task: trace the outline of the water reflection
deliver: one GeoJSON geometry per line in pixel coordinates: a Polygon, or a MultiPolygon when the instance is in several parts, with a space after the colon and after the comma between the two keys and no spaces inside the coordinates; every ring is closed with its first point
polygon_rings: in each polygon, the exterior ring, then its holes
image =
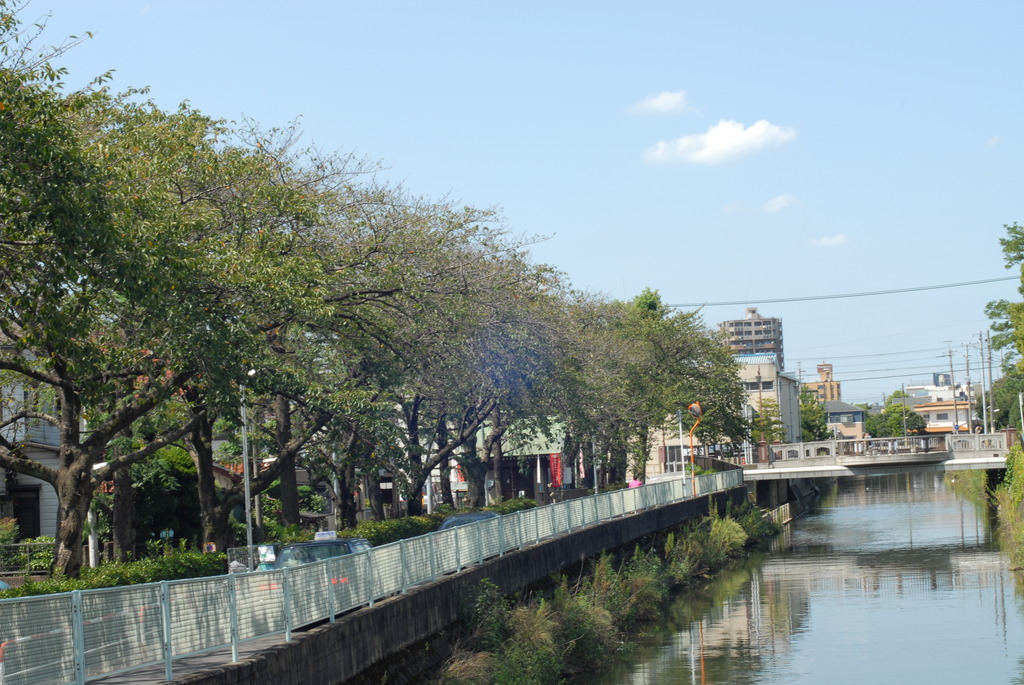
{"type": "Polygon", "coordinates": [[[954,494],[941,474],[844,479],[825,492],[819,510],[795,523],[767,552],[752,556],[674,603],[662,632],[645,642],[638,662],[597,682],[651,685],[670,683],[772,684],[777,683],[1024,683],[1024,619],[1015,598],[1014,578],[994,543],[986,510],[954,494]]]}

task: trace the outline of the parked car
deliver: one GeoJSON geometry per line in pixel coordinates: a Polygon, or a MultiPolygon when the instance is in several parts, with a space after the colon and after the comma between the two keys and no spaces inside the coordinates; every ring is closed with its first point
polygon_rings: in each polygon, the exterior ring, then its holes
{"type": "Polygon", "coordinates": [[[439,531],[484,520],[496,518],[500,515],[496,512],[483,510],[483,511],[468,512],[453,514],[445,518],[439,527],[439,531]]]}
{"type": "Polygon", "coordinates": [[[317,540],[283,545],[272,564],[275,569],[295,566],[368,550],[372,548],[372,544],[364,538],[347,537],[328,540],[317,540]]]}

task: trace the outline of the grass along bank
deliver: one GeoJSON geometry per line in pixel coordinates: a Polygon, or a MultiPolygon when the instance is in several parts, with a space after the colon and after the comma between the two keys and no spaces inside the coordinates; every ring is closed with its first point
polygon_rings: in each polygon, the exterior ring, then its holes
{"type": "Polygon", "coordinates": [[[610,659],[625,659],[634,651],[630,640],[662,617],[673,595],[726,566],[749,545],[775,535],[780,529],[758,509],[747,504],[741,511],[729,511],[725,517],[714,515],[657,536],[646,548],[639,546],[619,555],[608,553],[584,563],[578,577],[558,576],[548,588],[510,598],[502,596],[497,586],[485,581],[467,605],[463,622],[463,636],[444,670],[434,682],[440,685],[539,685],[569,682],[605,668],[610,659]]]}
{"type": "Polygon", "coordinates": [[[1002,483],[993,489],[992,498],[997,510],[999,525],[999,545],[1009,559],[1011,569],[1017,571],[1024,570],[1024,495],[1024,449],[1019,445],[1015,445],[1008,452],[1006,458],[1006,471],[1002,483]]]}

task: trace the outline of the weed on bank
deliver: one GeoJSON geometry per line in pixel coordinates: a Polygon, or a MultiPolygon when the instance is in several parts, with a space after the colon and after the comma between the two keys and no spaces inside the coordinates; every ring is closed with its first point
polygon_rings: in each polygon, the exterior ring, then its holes
{"type": "Polygon", "coordinates": [[[485,580],[467,606],[463,622],[465,635],[435,683],[442,685],[540,685],[570,682],[605,668],[612,659],[625,659],[634,650],[630,640],[662,617],[673,594],[724,567],[731,560],[741,555],[748,544],[774,536],[780,529],[758,509],[747,504],[741,511],[727,513],[726,517],[710,516],[696,524],[690,523],[658,537],[647,549],[637,546],[625,555],[604,554],[587,562],[579,576],[572,580],[565,576],[558,577],[551,589],[515,600],[503,596],[497,586],[485,580]]]}

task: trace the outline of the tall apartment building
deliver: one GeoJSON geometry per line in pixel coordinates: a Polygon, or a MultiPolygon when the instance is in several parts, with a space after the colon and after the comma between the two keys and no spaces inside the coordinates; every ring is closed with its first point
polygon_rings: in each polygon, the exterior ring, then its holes
{"type": "Polygon", "coordinates": [[[819,375],[819,381],[804,383],[803,386],[817,395],[818,400],[824,402],[841,400],[841,391],[840,382],[833,379],[832,373],[833,369],[832,364],[818,364],[817,371],[819,375]]]}
{"type": "Polygon", "coordinates": [[[784,368],[782,319],[765,317],[758,313],[757,308],[747,308],[744,319],[726,321],[719,324],[728,336],[726,342],[736,355],[765,354],[776,354],[780,370],[784,368]]]}

